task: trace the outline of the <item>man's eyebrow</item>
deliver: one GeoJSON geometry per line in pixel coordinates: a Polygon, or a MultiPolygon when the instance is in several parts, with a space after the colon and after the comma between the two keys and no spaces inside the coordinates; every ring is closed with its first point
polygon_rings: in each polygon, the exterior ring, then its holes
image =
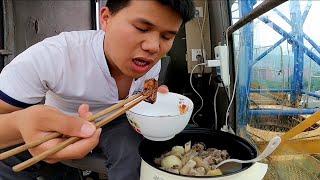
{"type": "MultiPolygon", "coordinates": [[[[137,21],[141,23],[145,24],[149,26],[156,27],[156,25],[149,21],[143,18],[138,18],[137,21]]],[[[179,32],[176,31],[166,31],[169,33],[175,35],[179,32]]]]}
{"type": "Polygon", "coordinates": [[[177,35],[178,32],[176,31],[168,31],[168,33],[175,35],[177,35]]]}

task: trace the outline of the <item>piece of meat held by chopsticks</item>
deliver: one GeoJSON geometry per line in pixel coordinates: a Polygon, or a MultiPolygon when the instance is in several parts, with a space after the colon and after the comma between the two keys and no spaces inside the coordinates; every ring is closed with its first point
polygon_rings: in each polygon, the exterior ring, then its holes
{"type": "Polygon", "coordinates": [[[149,79],[145,81],[144,86],[143,92],[142,94],[146,96],[148,96],[144,101],[148,102],[152,104],[155,102],[157,97],[158,83],[156,79],[149,79]]]}

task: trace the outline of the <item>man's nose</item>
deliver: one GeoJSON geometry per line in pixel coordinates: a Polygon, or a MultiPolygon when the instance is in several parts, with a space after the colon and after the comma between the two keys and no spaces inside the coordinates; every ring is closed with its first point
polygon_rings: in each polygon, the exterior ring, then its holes
{"type": "Polygon", "coordinates": [[[149,34],[147,38],[143,41],[142,45],[142,49],[149,52],[149,53],[154,54],[159,52],[160,50],[160,39],[159,34],[153,33],[155,34],[149,34]]]}

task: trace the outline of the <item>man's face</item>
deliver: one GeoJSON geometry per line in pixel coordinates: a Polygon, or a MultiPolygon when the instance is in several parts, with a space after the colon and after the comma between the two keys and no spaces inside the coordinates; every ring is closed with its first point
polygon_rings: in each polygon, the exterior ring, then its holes
{"type": "Polygon", "coordinates": [[[148,71],[159,61],[161,57],[165,55],[171,48],[176,34],[182,24],[182,20],[178,13],[173,10],[169,7],[163,5],[156,1],[148,0],[149,1],[132,0],[128,6],[113,14],[107,8],[103,8],[101,12],[101,19],[102,28],[106,33],[106,37],[104,41],[104,50],[111,66],[112,72],[117,75],[124,75],[129,77],[136,78],[143,76],[148,71]]]}

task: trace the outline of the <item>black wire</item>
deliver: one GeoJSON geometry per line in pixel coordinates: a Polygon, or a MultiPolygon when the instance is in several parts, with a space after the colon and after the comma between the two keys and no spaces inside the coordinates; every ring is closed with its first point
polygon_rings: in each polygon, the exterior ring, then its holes
{"type": "MultiPolygon", "coordinates": [[[[224,80],[222,80],[220,75],[216,75],[218,76],[215,76],[213,80],[214,80],[214,82],[218,84],[218,87],[216,88],[219,88],[219,83],[221,83],[223,87],[225,93],[227,97],[228,103],[229,104],[230,104],[230,100],[227,89],[223,81],[224,80]]],[[[230,120],[230,115],[228,118],[228,123],[230,120]]]]}
{"type": "Polygon", "coordinates": [[[215,76],[214,80],[217,84],[221,83],[223,85],[224,89],[224,91],[227,97],[228,103],[230,103],[230,100],[227,89],[223,81],[224,80],[222,80],[220,75],[216,75],[218,76],[215,76]]]}
{"type": "Polygon", "coordinates": [[[225,91],[228,101],[228,105],[230,102],[230,100],[227,89],[223,81],[221,81],[224,88],[224,93],[225,91]]]}

